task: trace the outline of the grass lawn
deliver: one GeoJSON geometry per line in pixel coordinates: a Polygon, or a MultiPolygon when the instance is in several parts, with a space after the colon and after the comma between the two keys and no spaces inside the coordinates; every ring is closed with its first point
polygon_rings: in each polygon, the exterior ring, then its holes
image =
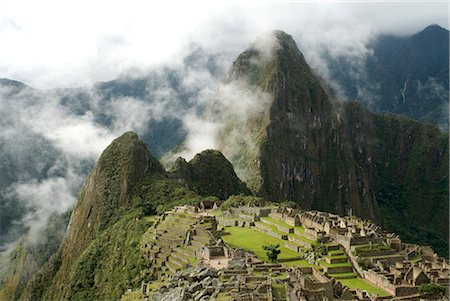
{"type": "Polygon", "coordinates": [[[146,221],[151,222],[155,222],[158,216],[153,215],[151,216],[145,216],[142,218],[146,221]]]}
{"type": "Polygon", "coordinates": [[[285,285],[283,284],[276,283],[272,283],[272,291],[274,296],[274,300],[276,301],[280,300],[281,301],[286,300],[286,292],[285,285]]]}
{"type": "MultiPolygon", "coordinates": [[[[259,258],[265,261],[267,261],[266,251],[262,249],[262,245],[274,245],[279,244],[281,252],[278,258],[283,259],[294,258],[300,255],[296,252],[285,247],[285,243],[286,241],[272,237],[266,234],[250,228],[234,227],[226,227],[224,230],[225,233],[229,233],[222,236],[223,241],[233,247],[237,248],[241,248],[254,254],[259,258]]],[[[289,266],[312,266],[314,265],[308,264],[306,260],[294,260],[296,261],[283,262],[284,265],[289,266]]]]}
{"type": "Polygon", "coordinates": [[[353,276],[357,277],[358,275],[356,273],[350,272],[352,273],[344,273],[328,274],[332,277],[340,277],[353,276]]]}
{"type": "Polygon", "coordinates": [[[287,234],[289,233],[278,230],[277,226],[275,226],[271,224],[265,223],[261,221],[258,221],[254,223],[256,224],[254,225],[258,224],[262,225],[271,229],[272,232],[282,235],[289,235],[287,234]]]}
{"type": "Polygon", "coordinates": [[[301,233],[305,232],[304,231],[304,227],[302,226],[296,226],[293,228],[301,233]]]}
{"type": "Polygon", "coordinates": [[[261,217],[262,222],[263,221],[266,221],[283,227],[288,228],[293,228],[293,226],[287,224],[279,220],[268,217],[261,217]]]}
{"type": "Polygon", "coordinates": [[[339,249],[340,250],[332,250],[328,252],[328,254],[333,256],[340,255],[344,255],[344,251],[343,251],[339,249]]]}
{"type": "Polygon", "coordinates": [[[324,261],[319,261],[318,263],[323,266],[326,267],[345,267],[350,266],[350,267],[352,266],[350,262],[338,263],[336,263],[330,264],[324,261]]]}
{"type": "Polygon", "coordinates": [[[347,257],[347,255],[343,254],[341,255],[327,255],[324,257],[335,259],[341,259],[339,258],[346,259],[347,257]]]}
{"type": "Polygon", "coordinates": [[[377,293],[380,297],[383,296],[390,296],[390,294],[383,290],[375,286],[374,286],[365,280],[360,278],[356,278],[354,279],[345,279],[337,280],[342,284],[349,287],[351,289],[355,289],[359,288],[360,289],[365,290],[370,293],[368,294],[372,294],[377,293]]]}
{"type": "Polygon", "coordinates": [[[303,236],[298,235],[294,233],[290,233],[287,235],[295,238],[296,238],[305,242],[311,245],[315,245],[317,244],[316,241],[310,239],[303,236]]]}

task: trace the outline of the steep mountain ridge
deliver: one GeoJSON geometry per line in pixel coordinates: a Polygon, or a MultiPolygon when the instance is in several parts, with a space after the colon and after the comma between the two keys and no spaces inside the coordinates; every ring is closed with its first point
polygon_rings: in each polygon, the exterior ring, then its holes
{"type": "MultiPolygon", "coordinates": [[[[352,102],[340,102],[331,90],[312,72],[299,51],[292,37],[282,32],[275,32],[276,43],[271,58],[261,60],[261,51],[256,48],[251,48],[240,55],[233,65],[230,75],[230,81],[244,81],[270,94],[273,100],[264,108],[270,115],[252,132],[264,132],[263,138],[255,138],[248,144],[257,144],[258,149],[251,162],[245,155],[249,150],[223,149],[224,155],[228,157],[237,169],[256,165],[258,183],[251,188],[258,194],[268,199],[277,201],[288,200],[296,201],[305,209],[315,209],[343,214],[353,214],[386,225],[392,230],[409,237],[412,241],[423,240],[422,236],[409,233],[414,227],[436,238],[434,245],[442,255],[446,253],[448,205],[447,199],[448,189],[448,136],[433,127],[400,116],[372,114],[360,104],[352,102]],[[419,217],[424,205],[440,210],[431,210],[419,217]],[[405,212],[405,219],[397,220],[398,212],[405,212]],[[428,221],[432,219],[440,221],[431,225],[428,221]],[[423,190],[419,193],[413,193],[419,187],[423,190]]],[[[244,182],[250,179],[242,176],[244,182]]],[[[226,140],[226,134],[221,139],[226,140]]]]}

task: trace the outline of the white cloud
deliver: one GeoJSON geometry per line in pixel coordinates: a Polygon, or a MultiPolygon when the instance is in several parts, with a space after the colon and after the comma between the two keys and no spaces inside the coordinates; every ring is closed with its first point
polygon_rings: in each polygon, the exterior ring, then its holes
{"type": "Polygon", "coordinates": [[[318,45],[326,45],[336,52],[343,50],[351,52],[363,52],[365,43],[373,33],[388,32],[400,34],[411,34],[432,23],[447,27],[447,3],[429,3],[345,2],[341,3],[323,2],[266,2],[246,1],[242,2],[208,1],[102,1],[62,1],[51,0],[35,1],[18,0],[2,2],[1,22],[2,26],[0,58],[2,67],[1,76],[18,79],[40,88],[82,85],[88,85],[95,81],[113,79],[126,69],[137,67],[143,69],[163,63],[172,63],[179,60],[186,46],[193,40],[210,51],[229,54],[232,59],[261,33],[269,30],[280,29],[292,34],[305,51],[318,45]]]}

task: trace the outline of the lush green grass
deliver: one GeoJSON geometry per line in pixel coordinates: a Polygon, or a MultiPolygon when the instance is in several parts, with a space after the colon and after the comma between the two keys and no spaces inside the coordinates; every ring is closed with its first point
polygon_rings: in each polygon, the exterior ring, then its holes
{"type": "Polygon", "coordinates": [[[344,254],[340,255],[334,255],[330,254],[326,256],[324,257],[326,257],[334,259],[345,258],[346,260],[347,256],[347,255],[344,254]]]}
{"type": "Polygon", "coordinates": [[[350,273],[342,273],[328,274],[332,277],[340,277],[353,276],[357,277],[357,274],[352,272],[350,273]]]}
{"type": "Polygon", "coordinates": [[[144,221],[149,222],[153,222],[151,223],[155,222],[158,216],[152,215],[150,216],[145,216],[143,217],[144,221]]]}
{"type": "Polygon", "coordinates": [[[332,250],[328,252],[329,255],[334,256],[340,255],[344,255],[344,251],[343,251],[339,249],[340,250],[332,250]]]}
{"type": "Polygon", "coordinates": [[[354,279],[343,279],[337,280],[342,284],[349,287],[351,289],[360,289],[365,290],[371,294],[377,294],[380,296],[390,296],[390,294],[383,290],[371,284],[365,280],[360,278],[356,278],[354,279]]]}
{"type": "Polygon", "coordinates": [[[298,235],[294,233],[289,233],[288,236],[294,237],[307,243],[311,245],[315,245],[318,243],[315,241],[310,239],[303,236],[298,235]]]}
{"type": "Polygon", "coordinates": [[[305,230],[303,226],[295,226],[294,229],[301,232],[302,234],[304,231],[305,230]]]}
{"type": "Polygon", "coordinates": [[[135,291],[127,292],[121,297],[120,301],[138,301],[142,300],[141,293],[141,291],[139,290],[133,290],[135,291]]]}
{"type": "Polygon", "coordinates": [[[280,220],[275,219],[268,217],[261,217],[261,220],[264,221],[272,223],[286,228],[293,228],[293,226],[287,224],[280,220]]]}
{"type": "Polygon", "coordinates": [[[273,282],[272,285],[272,290],[274,298],[275,301],[279,301],[278,300],[282,301],[286,300],[286,289],[284,284],[273,282]]]}
{"type": "Polygon", "coordinates": [[[261,224],[271,229],[271,231],[280,235],[286,235],[289,233],[278,230],[277,226],[276,226],[266,223],[258,221],[259,222],[255,222],[255,224],[261,224]]]}
{"type": "MultiPolygon", "coordinates": [[[[266,252],[262,248],[263,245],[270,245],[279,244],[281,252],[278,258],[283,259],[296,258],[300,254],[285,247],[285,241],[275,238],[256,230],[250,228],[232,227],[226,227],[223,231],[228,234],[221,236],[225,243],[237,248],[241,248],[254,254],[259,258],[267,262],[266,252]]],[[[312,266],[304,260],[293,260],[295,261],[283,262],[286,266],[312,266]]]]}
{"type": "Polygon", "coordinates": [[[347,262],[342,263],[338,263],[330,264],[324,261],[320,261],[318,262],[321,266],[328,267],[343,267],[352,266],[351,263],[347,262]]]}
{"type": "Polygon", "coordinates": [[[413,257],[410,261],[414,263],[415,262],[417,262],[421,260],[422,259],[420,255],[416,255],[418,256],[413,257]]]}

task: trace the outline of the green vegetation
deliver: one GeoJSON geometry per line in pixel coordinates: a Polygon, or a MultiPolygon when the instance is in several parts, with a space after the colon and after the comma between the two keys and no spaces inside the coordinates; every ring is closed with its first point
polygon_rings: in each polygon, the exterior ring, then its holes
{"type": "Polygon", "coordinates": [[[391,115],[377,116],[377,130],[379,134],[385,135],[386,144],[394,146],[379,153],[384,162],[390,162],[379,171],[380,177],[377,181],[377,188],[375,192],[386,228],[400,235],[401,239],[406,242],[429,245],[441,256],[448,257],[449,252],[448,233],[448,216],[449,208],[448,195],[449,191],[448,166],[448,133],[443,133],[431,126],[420,124],[409,119],[391,115]],[[404,144],[408,143],[409,151],[408,155],[403,154],[404,145],[397,142],[404,140],[404,144]],[[398,174],[404,174],[402,178],[398,178],[398,174]]]}
{"type": "Polygon", "coordinates": [[[186,204],[195,204],[204,199],[186,188],[180,183],[162,174],[150,174],[143,179],[136,187],[134,193],[133,202],[135,207],[140,207],[144,208],[144,214],[149,215],[160,214],[173,208],[174,206],[186,204]]]}
{"type": "Polygon", "coordinates": [[[237,176],[231,163],[224,157],[222,153],[216,150],[205,150],[198,154],[191,160],[187,163],[183,158],[178,158],[175,163],[173,168],[172,175],[183,181],[189,189],[202,196],[215,196],[222,200],[226,199],[233,195],[243,194],[248,195],[250,192],[245,185],[237,176]]]}
{"type": "Polygon", "coordinates": [[[66,297],[67,299],[82,300],[106,300],[119,299],[122,294],[129,288],[138,288],[144,279],[141,272],[145,269],[145,262],[139,251],[140,237],[147,230],[151,223],[146,220],[141,212],[134,210],[123,215],[119,221],[98,236],[89,246],[76,261],[67,281],[70,285],[66,297]]]}
{"type": "Polygon", "coordinates": [[[141,291],[139,290],[133,290],[135,291],[127,292],[125,293],[120,300],[121,301],[140,301],[142,300],[141,291]]]}
{"type": "Polygon", "coordinates": [[[243,206],[247,206],[251,207],[256,206],[260,207],[265,205],[265,203],[263,199],[258,197],[253,196],[239,195],[232,195],[222,204],[220,208],[222,211],[227,210],[230,208],[235,208],[243,206]]]}
{"type": "Polygon", "coordinates": [[[343,279],[337,280],[342,284],[350,288],[351,289],[358,289],[365,290],[370,294],[376,294],[381,297],[390,296],[390,294],[383,290],[371,284],[365,280],[363,279],[357,278],[353,278],[355,279],[343,279]]]}
{"type": "Polygon", "coordinates": [[[284,227],[289,229],[294,227],[287,224],[280,220],[271,218],[269,217],[261,217],[261,220],[264,221],[265,221],[270,224],[273,224],[284,227]]]}
{"type": "Polygon", "coordinates": [[[267,260],[266,254],[262,248],[263,245],[271,244],[274,245],[279,244],[281,253],[279,255],[278,260],[283,262],[284,265],[289,266],[312,266],[305,260],[300,260],[284,261],[291,259],[298,258],[300,254],[285,247],[284,246],[285,241],[273,237],[253,229],[236,227],[226,227],[221,238],[229,245],[236,248],[241,248],[254,254],[259,258],[263,260],[267,260]]]}
{"type": "Polygon", "coordinates": [[[356,247],[354,252],[353,253],[358,256],[361,255],[362,255],[367,252],[374,251],[378,251],[393,250],[388,246],[380,244],[376,245],[368,245],[360,246],[356,247]]]}
{"type": "Polygon", "coordinates": [[[321,266],[328,267],[350,267],[352,266],[350,262],[337,263],[333,263],[331,264],[324,261],[318,261],[318,262],[321,266]]]}
{"type": "Polygon", "coordinates": [[[357,278],[358,276],[359,275],[353,272],[348,272],[350,273],[344,273],[328,274],[332,277],[343,278],[349,277],[353,278],[357,278]]]}
{"type": "Polygon", "coordinates": [[[279,283],[275,280],[272,284],[272,290],[273,296],[275,301],[285,301],[286,299],[286,289],[284,283],[279,283]]]}
{"type": "Polygon", "coordinates": [[[278,244],[276,245],[264,245],[263,244],[262,249],[266,251],[266,255],[269,261],[272,262],[272,263],[277,261],[278,256],[281,252],[279,249],[280,245],[278,244]]]}
{"type": "Polygon", "coordinates": [[[344,251],[340,249],[336,250],[332,250],[328,251],[328,254],[332,255],[330,256],[343,255],[344,253],[344,251]]]}
{"type": "Polygon", "coordinates": [[[71,211],[61,214],[56,214],[51,216],[44,227],[37,232],[34,237],[27,236],[23,237],[11,254],[6,254],[1,258],[2,262],[0,269],[0,300],[18,299],[22,292],[27,281],[48,261],[51,256],[57,252],[60,243],[64,236],[67,225],[70,217],[71,211]],[[3,260],[8,262],[3,264],[3,260]]]}
{"type": "Polygon", "coordinates": [[[436,295],[440,297],[442,297],[444,296],[446,292],[446,288],[440,285],[433,283],[428,283],[426,284],[421,284],[418,289],[419,293],[426,295],[436,295]]]}

